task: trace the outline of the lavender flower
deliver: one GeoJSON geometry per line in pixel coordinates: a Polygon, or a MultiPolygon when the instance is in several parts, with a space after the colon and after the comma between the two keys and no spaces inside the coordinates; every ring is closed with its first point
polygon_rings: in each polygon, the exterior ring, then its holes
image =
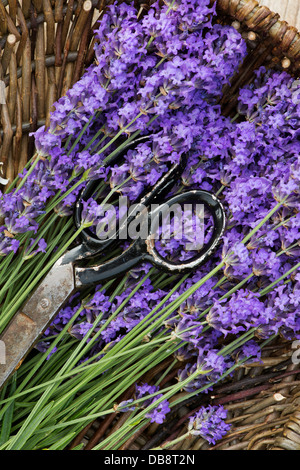
{"type": "Polygon", "coordinates": [[[192,417],[189,420],[188,430],[191,435],[200,436],[207,440],[209,444],[214,444],[223,437],[227,434],[231,426],[225,422],[227,415],[227,410],[222,406],[208,406],[207,408],[203,407],[192,417]]]}
{"type": "Polygon", "coordinates": [[[269,337],[270,335],[279,333],[285,338],[289,340],[300,338],[300,287],[299,280],[295,279],[295,282],[277,287],[270,293],[265,301],[265,309],[271,311],[272,314],[269,321],[261,326],[258,330],[259,337],[269,337]]]}
{"type": "Polygon", "coordinates": [[[261,349],[259,345],[256,341],[252,340],[249,340],[240,348],[236,351],[236,356],[238,361],[247,360],[247,363],[256,362],[261,362],[261,349]]]}
{"type": "Polygon", "coordinates": [[[71,329],[70,330],[70,334],[76,338],[80,340],[87,334],[92,327],[93,326],[91,323],[85,322],[83,320],[83,322],[73,325],[71,329]]]}
{"type": "MultiPolygon", "coordinates": [[[[122,190],[133,200],[139,195],[146,185],[153,185],[166,170],[165,161],[177,162],[181,153],[191,148],[193,137],[189,132],[191,122],[183,124],[176,129],[173,123],[178,122],[183,115],[190,115],[195,123],[195,113],[205,107],[206,100],[211,103],[220,96],[223,85],[228,81],[246,53],[246,46],[240,35],[233,28],[211,24],[214,11],[208,0],[186,0],[178,5],[161,6],[158,2],[154,3],[148,13],[139,22],[138,12],[133,6],[113,4],[108,8],[95,34],[98,41],[95,47],[97,62],[89,67],[84,75],[66,94],[55,103],[55,109],[51,114],[49,131],[42,127],[34,134],[39,160],[22,190],[14,193],[15,201],[29,201],[25,191],[31,191],[30,204],[40,201],[37,211],[32,211],[29,222],[23,219],[24,215],[10,215],[5,220],[5,227],[13,229],[15,234],[39,228],[34,221],[51,198],[59,191],[63,194],[83,177],[82,183],[57,206],[56,211],[61,217],[70,215],[78,193],[87,179],[98,178],[107,179],[110,168],[102,166],[102,161],[114,149],[109,147],[109,140],[121,130],[125,135],[136,130],[145,130],[151,115],[158,115],[148,130],[154,135],[149,140],[148,150],[154,154],[142,167],[139,159],[135,160],[130,158],[128,172],[132,179],[122,190]],[[191,100],[195,104],[191,114],[191,100]],[[205,33],[207,26],[211,32],[205,33]],[[202,51],[206,50],[205,58],[202,51]]],[[[199,128],[194,128],[193,136],[199,135],[199,128]]]]}
{"type": "Polygon", "coordinates": [[[25,252],[23,258],[25,259],[29,259],[39,253],[44,253],[46,252],[47,244],[43,238],[39,239],[36,247],[36,243],[34,239],[30,239],[30,242],[28,246],[26,247],[25,252]],[[36,248],[34,249],[32,249],[35,244],[36,248]]]}
{"type": "Polygon", "coordinates": [[[126,412],[135,410],[135,405],[131,405],[131,403],[135,400],[131,399],[127,399],[129,400],[122,401],[117,405],[114,406],[115,411],[126,412]]]}
{"type": "Polygon", "coordinates": [[[196,363],[187,363],[184,368],[178,371],[178,378],[179,382],[185,381],[187,379],[193,374],[197,372],[194,377],[189,380],[183,387],[183,390],[194,393],[208,393],[208,391],[212,390],[214,383],[220,380],[223,374],[228,371],[233,364],[231,357],[225,358],[220,354],[219,354],[217,349],[210,348],[208,340],[207,346],[207,350],[199,349],[196,363]]]}
{"type": "Polygon", "coordinates": [[[10,253],[16,253],[18,250],[20,244],[19,240],[17,240],[10,236],[5,236],[5,234],[4,233],[0,233],[0,256],[5,256],[9,254],[10,253]]]}
{"type": "Polygon", "coordinates": [[[268,323],[272,317],[272,310],[265,307],[264,303],[259,300],[255,294],[246,290],[240,289],[237,293],[233,294],[228,302],[224,301],[216,301],[210,310],[206,318],[209,324],[214,328],[220,331],[225,335],[229,333],[236,334],[247,330],[252,327],[257,327],[268,323]]]}
{"type": "Polygon", "coordinates": [[[225,266],[224,274],[230,278],[243,278],[250,274],[251,270],[251,260],[247,249],[244,244],[237,241],[230,242],[228,237],[224,236],[223,240],[224,242],[222,252],[222,257],[225,262],[225,266]]]}
{"type": "MultiPolygon", "coordinates": [[[[150,422],[155,422],[159,424],[162,424],[165,418],[166,414],[170,411],[169,404],[167,400],[162,400],[158,405],[144,415],[146,418],[150,418],[150,422]]],[[[145,397],[158,391],[160,387],[152,386],[145,384],[140,385],[136,385],[136,398],[137,400],[141,398],[145,397]]],[[[147,400],[143,401],[141,407],[145,408],[154,403],[164,395],[162,394],[158,394],[154,397],[152,397],[147,400]]]]}

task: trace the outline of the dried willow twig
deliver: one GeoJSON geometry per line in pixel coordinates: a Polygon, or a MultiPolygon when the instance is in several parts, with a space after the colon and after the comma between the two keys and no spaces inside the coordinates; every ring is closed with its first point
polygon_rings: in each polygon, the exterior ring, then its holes
{"type": "Polygon", "coordinates": [[[7,25],[6,12],[5,8],[1,2],[0,3],[0,35],[2,36],[6,34],[7,32],[7,25]]]}
{"type": "MultiPolygon", "coordinates": [[[[1,104],[1,121],[3,129],[3,137],[1,149],[0,160],[3,165],[3,172],[6,177],[8,166],[11,168],[11,162],[9,161],[11,154],[10,152],[12,139],[13,135],[11,125],[9,111],[6,100],[1,104]]],[[[0,80],[2,77],[2,68],[0,68],[0,80]]]]}
{"type": "Polygon", "coordinates": [[[9,66],[10,61],[12,52],[13,52],[15,44],[16,44],[17,40],[16,36],[12,34],[9,34],[6,42],[1,60],[2,69],[3,75],[5,74],[9,66]]]}
{"type": "Polygon", "coordinates": [[[43,5],[43,0],[32,0],[34,6],[38,14],[39,13],[42,11],[43,5]]]}
{"type": "Polygon", "coordinates": [[[23,14],[25,18],[28,18],[30,14],[31,0],[22,0],[22,8],[23,14]]]}
{"type": "Polygon", "coordinates": [[[22,11],[20,7],[18,7],[18,11],[17,16],[18,20],[20,23],[21,30],[22,32],[21,36],[17,50],[16,56],[17,60],[17,64],[20,65],[20,64],[27,41],[29,34],[25,19],[22,11]]]}
{"type": "Polygon", "coordinates": [[[47,30],[46,39],[46,55],[53,54],[54,52],[54,45],[55,29],[55,25],[54,16],[51,4],[49,0],[43,0],[43,9],[46,25],[47,30]]]}
{"type": "Polygon", "coordinates": [[[63,8],[64,0],[55,0],[55,4],[54,17],[56,23],[60,23],[63,22],[63,8]]]}
{"type": "MultiPolygon", "coordinates": [[[[31,84],[31,43],[29,37],[27,37],[22,56],[22,85],[21,89],[22,109],[22,119],[29,121],[30,117],[30,106],[31,84]]],[[[28,135],[24,135],[22,140],[21,147],[21,151],[18,169],[19,173],[22,171],[27,162],[28,154],[28,135]]]]}
{"type": "MultiPolygon", "coordinates": [[[[84,33],[86,27],[90,26],[89,21],[91,20],[91,16],[93,12],[93,5],[91,0],[85,0],[80,11],[78,15],[77,21],[73,23],[74,27],[69,43],[69,50],[73,51],[77,50],[81,39],[84,33]]],[[[73,67],[74,67],[72,63],[68,63],[65,68],[64,79],[63,81],[62,94],[66,94],[66,90],[70,88],[73,82],[73,67]]]]}
{"type": "Polygon", "coordinates": [[[46,83],[45,72],[46,68],[44,51],[45,47],[44,34],[44,27],[41,23],[38,27],[36,43],[35,64],[35,74],[37,94],[37,101],[38,119],[43,119],[45,116],[45,93],[46,83]]]}
{"type": "MultiPolygon", "coordinates": [[[[31,122],[23,122],[21,121],[20,129],[22,130],[22,134],[27,134],[25,133],[31,132],[31,122]]],[[[38,128],[45,125],[46,124],[46,120],[44,119],[38,119],[37,124],[37,126],[38,128]]],[[[18,125],[16,124],[12,124],[12,129],[14,136],[15,136],[18,130],[18,125]]],[[[0,137],[3,137],[4,132],[2,131],[4,130],[0,129],[0,137]]]]}
{"type": "MultiPolygon", "coordinates": [[[[3,48],[7,39],[8,32],[17,35],[15,36],[20,38],[22,32],[20,26],[15,26],[13,22],[8,13],[8,12],[4,11],[6,12],[7,29],[6,33],[2,35],[4,37],[1,37],[1,33],[0,36],[0,47],[3,48]]],[[[41,12],[36,16],[35,21],[37,25],[42,24],[46,21],[45,20],[44,13],[41,12]]],[[[29,31],[32,27],[31,19],[26,19],[26,26],[29,31]]],[[[99,0],[91,0],[94,8],[97,6],[99,0]]],[[[63,15],[65,15],[67,10],[67,6],[63,6],[63,15]]],[[[74,8],[77,8],[78,2],[74,2],[74,8]]],[[[39,2],[38,1],[33,2],[34,4],[39,2]]]]}
{"type": "Polygon", "coordinates": [[[17,156],[19,155],[21,150],[22,134],[22,106],[21,95],[17,86],[16,93],[16,130],[14,144],[14,153],[15,157],[14,161],[15,175],[17,175],[19,170],[19,164],[17,156]]]}
{"type": "Polygon", "coordinates": [[[57,91],[55,73],[55,68],[53,67],[48,67],[47,71],[48,81],[48,86],[46,102],[46,127],[49,127],[50,123],[50,114],[53,109],[53,103],[55,103],[57,99],[57,91]]]}
{"type": "Polygon", "coordinates": [[[73,12],[75,7],[74,0],[69,0],[67,6],[66,10],[64,13],[64,17],[62,33],[62,47],[64,47],[68,33],[72,16],[73,16],[73,12]]]}
{"type": "MultiPolygon", "coordinates": [[[[17,41],[20,41],[21,37],[20,31],[21,31],[20,27],[17,28],[15,24],[16,24],[16,20],[11,18],[11,17],[6,10],[7,29],[8,31],[7,35],[8,34],[14,34],[17,39],[17,41]]],[[[7,36],[4,36],[0,41],[0,43],[1,47],[5,46],[5,43],[7,39],[7,36]]],[[[17,12],[17,5],[16,7],[16,12],[17,12]]],[[[17,13],[16,13],[16,17],[17,17],[17,13]]]]}
{"type": "Polygon", "coordinates": [[[60,67],[62,64],[62,34],[63,22],[59,22],[57,25],[56,32],[54,49],[55,51],[55,67],[60,67]]]}
{"type": "Polygon", "coordinates": [[[77,59],[75,63],[72,80],[71,85],[72,85],[78,81],[82,73],[85,61],[89,40],[92,17],[93,12],[91,10],[89,15],[81,38],[77,59]]]}
{"type": "Polygon", "coordinates": [[[17,4],[17,0],[9,0],[9,16],[15,25],[16,22],[17,12],[18,5],[17,4]]]}
{"type": "MultiPolygon", "coordinates": [[[[51,55],[46,57],[44,55],[43,57],[39,56],[39,60],[45,65],[44,67],[44,71],[46,71],[46,68],[55,65],[55,61],[56,59],[55,55],[51,55]]],[[[67,54],[66,61],[69,62],[75,62],[77,58],[79,52],[75,51],[74,52],[70,52],[67,54]]],[[[6,74],[3,80],[5,84],[5,86],[8,86],[10,82],[9,81],[9,74],[6,74]]],[[[33,61],[31,61],[31,70],[33,73],[36,69],[36,59],[33,61]]],[[[17,67],[17,78],[20,78],[22,75],[22,67],[17,67]]]]}
{"type": "Polygon", "coordinates": [[[17,78],[17,64],[15,52],[14,51],[11,55],[9,67],[9,81],[8,102],[9,112],[11,123],[15,122],[16,105],[17,93],[17,85],[18,87],[17,78]]]}
{"type": "MultiPolygon", "coordinates": [[[[34,132],[37,130],[38,126],[38,121],[37,100],[37,90],[36,83],[34,75],[32,75],[31,78],[31,108],[30,129],[30,133],[34,132]]],[[[33,136],[29,136],[28,149],[28,154],[33,154],[34,150],[34,138],[33,136]]]]}

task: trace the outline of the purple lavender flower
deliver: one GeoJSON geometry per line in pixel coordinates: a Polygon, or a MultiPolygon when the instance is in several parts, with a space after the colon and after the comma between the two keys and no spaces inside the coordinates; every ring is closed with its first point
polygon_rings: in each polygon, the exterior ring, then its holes
{"type": "MultiPolygon", "coordinates": [[[[138,21],[138,10],[125,4],[109,6],[95,34],[97,38],[96,51],[97,63],[89,67],[81,79],[57,102],[50,118],[50,126],[47,131],[43,126],[34,134],[39,160],[34,170],[28,178],[26,185],[15,197],[34,205],[39,198],[41,203],[36,212],[32,211],[30,216],[31,224],[50,199],[59,191],[63,194],[85,173],[87,179],[98,178],[108,179],[109,165],[105,170],[101,163],[110,152],[109,139],[122,129],[125,134],[138,129],[144,130],[149,121],[149,114],[157,113],[160,117],[152,123],[148,130],[155,134],[153,142],[160,147],[153,152],[153,158],[143,165],[144,175],[141,171],[141,163],[130,161],[129,174],[134,182],[123,187],[123,193],[134,199],[139,195],[146,185],[153,185],[166,170],[166,166],[161,162],[178,161],[181,153],[191,147],[194,136],[202,134],[197,127],[190,136],[191,122],[176,127],[172,124],[174,135],[170,135],[169,121],[178,122],[183,115],[190,115],[195,123],[194,115],[198,107],[203,108],[206,99],[210,101],[220,96],[222,85],[226,83],[246,53],[244,41],[234,29],[210,24],[215,10],[208,0],[186,0],[179,5],[162,6],[156,2],[142,20],[138,21]],[[158,65],[162,51],[167,51],[164,60],[158,65]],[[203,58],[202,49],[207,49],[207,58],[203,58]],[[213,33],[203,33],[208,26],[213,33]],[[192,99],[195,108],[190,111],[192,99]],[[184,139],[186,148],[181,144],[184,139]],[[88,123],[86,131],[82,132],[88,123]]],[[[70,216],[80,185],[55,209],[60,216],[70,216]]],[[[12,214],[5,222],[19,234],[30,229],[25,220],[11,220],[12,214]]],[[[117,176],[115,168],[111,181],[117,176]]],[[[199,174],[194,180],[199,182],[199,174]]]]}
{"type": "Polygon", "coordinates": [[[20,241],[10,236],[5,236],[5,234],[4,233],[0,233],[0,256],[5,256],[12,252],[15,253],[17,252],[20,245],[20,241]]]}
{"type": "MultiPolygon", "coordinates": [[[[209,339],[205,348],[199,348],[198,352],[197,363],[187,363],[184,368],[178,371],[178,380],[181,382],[189,379],[187,383],[183,386],[183,390],[194,393],[206,393],[213,388],[214,383],[220,380],[223,374],[227,372],[233,364],[231,357],[224,358],[217,349],[210,348],[209,339]],[[191,374],[195,374],[195,377],[190,378],[191,374]]],[[[205,337],[203,339],[205,342],[205,337]]]]}
{"type": "Polygon", "coordinates": [[[270,293],[265,301],[265,308],[272,312],[269,321],[258,328],[258,337],[268,337],[275,333],[276,334],[280,333],[285,338],[289,340],[300,338],[300,287],[299,280],[295,279],[295,283],[290,283],[286,285],[281,285],[277,287],[270,293]]]}
{"type": "Polygon", "coordinates": [[[214,444],[223,437],[227,434],[231,426],[225,422],[227,415],[227,410],[222,406],[213,406],[209,405],[208,407],[201,407],[199,411],[193,416],[189,420],[188,430],[192,436],[193,435],[200,436],[207,440],[209,444],[214,444]]]}
{"type": "Polygon", "coordinates": [[[71,336],[73,336],[78,339],[81,340],[89,331],[91,329],[93,325],[90,323],[86,322],[83,322],[73,325],[70,331],[71,336]]]}
{"type": "Polygon", "coordinates": [[[82,226],[87,227],[89,227],[93,225],[97,225],[98,221],[99,221],[99,217],[101,210],[100,206],[98,204],[93,198],[90,198],[86,201],[82,201],[82,205],[81,222],[82,226]]]}
{"type": "Polygon", "coordinates": [[[101,285],[98,288],[90,299],[84,303],[84,312],[86,316],[88,322],[91,323],[99,316],[105,319],[108,318],[111,306],[111,303],[108,296],[100,289],[101,285]]]}
{"type": "Polygon", "coordinates": [[[24,255],[24,259],[28,259],[34,256],[39,253],[44,253],[46,252],[47,244],[43,238],[42,238],[38,240],[37,247],[36,244],[36,243],[34,239],[30,239],[30,242],[28,246],[26,247],[24,255]],[[34,245],[37,248],[33,249],[32,249],[34,245]]]}
{"type": "Polygon", "coordinates": [[[114,407],[115,411],[126,412],[135,410],[135,405],[131,405],[131,403],[135,400],[131,399],[127,399],[129,400],[122,401],[117,405],[114,407]]]}
{"type": "Polygon", "coordinates": [[[241,289],[234,293],[228,301],[215,301],[206,318],[209,324],[214,328],[220,331],[225,335],[229,333],[236,334],[247,330],[253,327],[257,327],[268,323],[272,317],[272,309],[266,308],[263,302],[259,300],[257,295],[247,290],[241,289]]]}
{"type": "MultiPolygon", "coordinates": [[[[162,400],[158,405],[144,415],[146,418],[150,418],[150,422],[155,422],[159,424],[162,424],[165,418],[166,414],[170,411],[169,404],[167,400],[162,400]]],[[[137,400],[141,398],[146,397],[158,391],[159,387],[155,386],[151,386],[147,384],[143,384],[141,385],[136,385],[136,398],[137,400]]],[[[164,395],[162,394],[158,394],[154,397],[152,397],[147,400],[143,401],[141,407],[145,408],[154,403],[164,395]]]]}
{"type": "Polygon", "coordinates": [[[231,242],[228,237],[224,236],[223,240],[222,257],[225,263],[225,267],[224,274],[229,277],[237,278],[243,278],[251,273],[251,260],[247,249],[244,244],[237,241],[231,242]]]}
{"type": "Polygon", "coordinates": [[[171,335],[171,340],[177,339],[181,339],[181,340],[190,342],[195,345],[197,345],[203,329],[203,325],[199,322],[192,319],[191,320],[187,314],[182,319],[178,321],[171,335]]]}
{"type": "Polygon", "coordinates": [[[237,361],[241,361],[245,359],[247,360],[247,363],[256,362],[261,362],[261,349],[259,345],[256,341],[252,340],[249,340],[240,348],[236,351],[237,361]]]}

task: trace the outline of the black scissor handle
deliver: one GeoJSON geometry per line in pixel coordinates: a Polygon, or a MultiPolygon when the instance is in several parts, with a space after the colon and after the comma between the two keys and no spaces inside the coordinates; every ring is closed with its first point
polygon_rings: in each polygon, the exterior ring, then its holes
{"type": "Polygon", "coordinates": [[[160,254],[155,246],[155,234],[150,232],[145,242],[147,254],[144,258],[145,260],[150,262],[154,265],[163,270],[175,273],[183,273],[188,272],[205,263],[210,257],[217,246],[224,232],[226,220],[225,213],[223,206],[219,199],[212,193],[202,190],[192,190],[181,194],[179,194],[165,201],[165,203],[170,207],[175,204],[194,203],[204,204],[212,215],[214,224],[213,232],[209,240],[193,258],[179,262],[167,260],[160,254]]]}
{"type": "MultiPolygon", "coordinates": [[[[217,246],[224,232],[226,220],[225,213],[223,206],[216,196],[204,190],[192,190],[175,196],[165,200],[164,203],[171,207],[176,204],[193,203],[200,203],[206,206],[213,217],[214,225],[213,232],[209,240],[197,254],[196,256],[191,259],[180,262],[181,263],[167,260],[159,253],[155,247],[155,238],[156,234],[151,230],[146,239],[139,238],[132,243],[122,254],[105,263],[93,267],[83,268],[75,267],[76,285],[81,286],[100,282],[107,279],[113,278],[128,271],[141,262],[147,261],[161,270],[175,274],[189,272],[203,264],[208,260],[217,246]]],[[[153,213],[149,212],[148,217],[153,217],[153,213]]],[[[158,206],[157,211],[160,211],[158,206]]]]}

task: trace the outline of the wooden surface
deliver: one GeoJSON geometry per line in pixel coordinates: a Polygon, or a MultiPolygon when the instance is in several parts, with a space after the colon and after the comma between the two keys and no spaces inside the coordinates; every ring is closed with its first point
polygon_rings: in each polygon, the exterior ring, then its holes
{"type": "Polygon", "coordinates": [[[300,32],[300,0],[260,0],[260,4],[267,6],[271,11],[279,13],[281,19],[287,21],[291,26],[295,26],[300,32]]]}

